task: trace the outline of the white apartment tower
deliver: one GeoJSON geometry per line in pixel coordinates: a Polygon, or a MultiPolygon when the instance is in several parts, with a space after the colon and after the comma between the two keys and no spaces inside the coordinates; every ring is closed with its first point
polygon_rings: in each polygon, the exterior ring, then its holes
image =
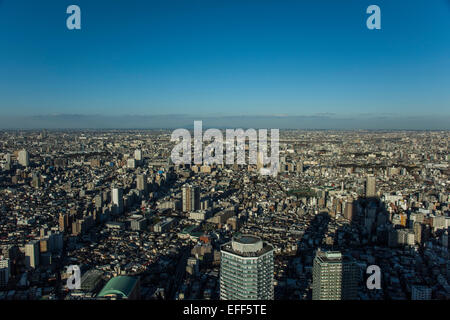
{"type": "Polygon", "coordinates": [[[28,167],[29,165],[29,153],[25,150],[20,150],[18,154],[18,160],[19,164],[25,167],[28,167]]]}
{"type": "Polygon", "coordinates": [[[241,235],[233,237],[231,242],[224,244],[221,248],[220,287],[220,300],[274,300],[273,274],[274,270],[273,246],[257,237],[252,235],[241,235]]]}
{"type": "Polygon", "coordinates": [[[114,212],[118,214],[122,214],[124,209],[123,200],[123,192],[122,188],[114,187],[113,186],[112,193],[112,203],[114,207],[114,212]]]}

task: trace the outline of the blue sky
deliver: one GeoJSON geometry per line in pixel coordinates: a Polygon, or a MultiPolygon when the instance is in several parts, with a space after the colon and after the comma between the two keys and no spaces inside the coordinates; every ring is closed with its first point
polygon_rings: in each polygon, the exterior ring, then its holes
{"type": "MultiPolygon", "coordinates": [[[[95,0],[48,1],[0,0],[0,111],[4,119],[56,115],[79,115],[95,117],[133,115],[176,115],[217,117],[238,116],[266,116],[314,116],[341,119],[377,116],[376,124],[382,125],[381,117],[396,118],[413,117],[425,119],[424,128],[436,129],[435,120],[450,119],[450,0],[410,1],[347,0],[343,1],[302,0],[162,0],[158,1],[116,0],[105,1],[95,0]],[[81,6],[82,29],[73,31],[66,29],[66,7],[72,4],[81,6]],[[381,30],[368,30],[366,26],[366,7],[376,3],[381,9],[381,30]]],[[[171,124],[168,116],[161,124],[171,124]]],[[[437,127],[450,128],[445,122],[437,127]]]]}

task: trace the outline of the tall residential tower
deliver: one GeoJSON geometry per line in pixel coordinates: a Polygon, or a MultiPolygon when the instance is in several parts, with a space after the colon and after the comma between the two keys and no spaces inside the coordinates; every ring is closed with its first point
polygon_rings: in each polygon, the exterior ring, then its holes
{"type": "Polygon", "coordinates": [[[200,191],[199,187],[186,184],[182,188],[182,208],[183,212],[186,212],[195,211],[200,209],[200,191]]]}
{"type": "Polygon", "coordinates": [[[220,300],[270,300],[274,299],[273,275],[274,271],[273,246],[268,243],[263,241],[258,237],[250,235],[241,235],[233,237],[231,242],[224,244],[221,248],[220,287],[220,300]]]}

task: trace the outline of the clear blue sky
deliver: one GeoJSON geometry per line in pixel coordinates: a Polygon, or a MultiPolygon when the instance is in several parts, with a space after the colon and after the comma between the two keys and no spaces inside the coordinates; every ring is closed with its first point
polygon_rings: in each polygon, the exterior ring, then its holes
{"type": "Polygon", "coordinates": [[[332,115],[338,117],[373,114],[389,116],[450,117],[450,0],[411,1],[319,0],[161,0],[157,1],[117,0],[102,1],[98,0],[0,0],[0,111],[3,116],[66,114],[93,115],[163,115],[167,114],[208,115],[288,115],[292,116],[315,115],[332,115]],[[72,3],[81,7],[82,30],[71,31],[66,28],[66,9],[72,3]],[[381,7],[381,30],[367,30],[366,25],[366,9],[371,3],[381,7]]]}

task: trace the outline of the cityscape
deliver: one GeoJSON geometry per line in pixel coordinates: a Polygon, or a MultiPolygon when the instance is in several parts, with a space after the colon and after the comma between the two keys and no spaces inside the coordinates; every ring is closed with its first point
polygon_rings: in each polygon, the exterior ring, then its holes
{"type": "Polygon", "coordinates": [[[280,318],[283,311],[304,317],[307,305],[322,317],[336,317],[338,304],[353,315],[354,305],[365,308],[358,316],[385,311],[384,306],[392,303],[402,313],[427,305],[450,301],[450,1],[328,0],[38,0],[0,0],[0,304],[16,313],[28,310],[34,313],[87,317],[86,305],[118,316],[115,310],[138,314],[136,307],[141,306],[146,316],[160,310],[167,318],[280,318]],[[62,313],[54,312],[56,304],[66,306],[62,313]]]}
{"type": "Polygon", "coordinates": [[[1,257],[0,299],[138,299],[149,300],[244,299],[355,300],[450,299],[449,222],[449,131],[381,131],[281,130],[280,135],[280,167],[276,177],[259,175],[257,165],[174,165],[169,157],[173,146],[169,130],[87,131],[5,131],[1,133],[1,257]],[[381,273],[381,288],[368,289],[366,270],[369,265],[379,266],[381,273]],[[67,267],[79,265],[81,280],[80,288],[69,288],[67,267]]]}

